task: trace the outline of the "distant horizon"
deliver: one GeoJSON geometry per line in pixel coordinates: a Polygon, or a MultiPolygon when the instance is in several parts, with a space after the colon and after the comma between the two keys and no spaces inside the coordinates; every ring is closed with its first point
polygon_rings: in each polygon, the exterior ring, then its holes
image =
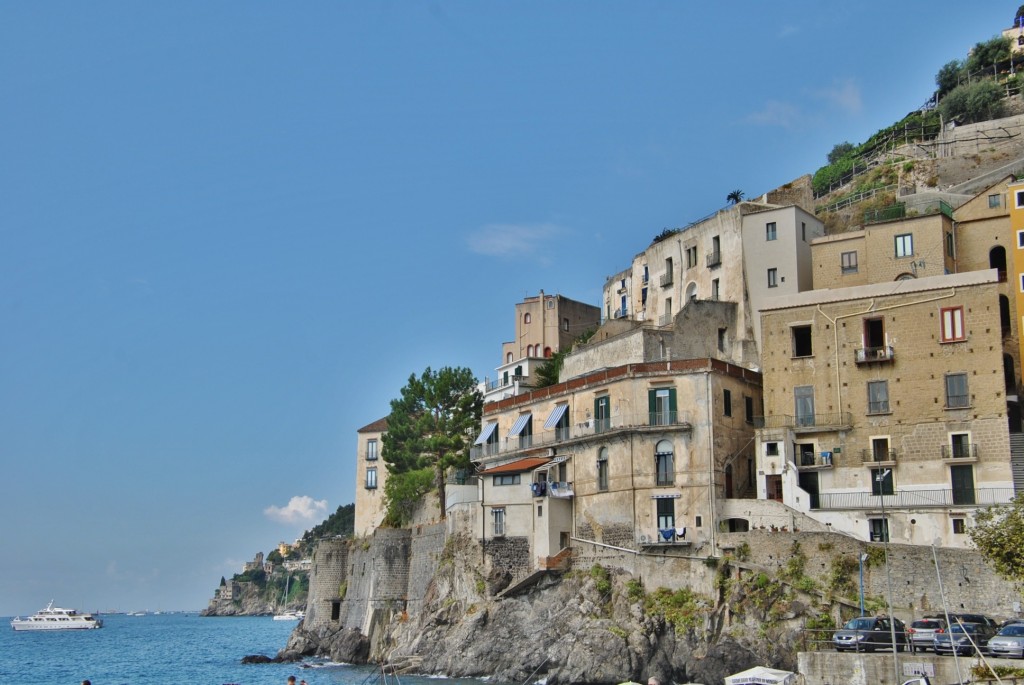
{"type": "Polygon", "coordinates": [[[1,184],[0,321],[0,452],[8,469],[0,486],[0,514],[17,561],[0,580],[0,614],[34,614],[51,599],[69,608],[205,606],[218,583],[274,540],[292,541],[356,495],[356,430],[386,415],[408,377],[429,367],[466,366],[481,381],[502,364],[502,343],[514,335],[515,304],[542,291],[601,307],[607,274],[618,273],[666,227],[682,226],[725,206],[732,190],[752,198],[821,167],[836,143],[859,142],[920,107],[931,95],[939,68],[1011,25],[1017,5],[907,2],[825,6],[805,0],[773,6],[559,2],[389,4],[312,2],[301,5],[206,3],[9,3],[0,8],[0,82],[7,97],[0,113],[1,184]]]}

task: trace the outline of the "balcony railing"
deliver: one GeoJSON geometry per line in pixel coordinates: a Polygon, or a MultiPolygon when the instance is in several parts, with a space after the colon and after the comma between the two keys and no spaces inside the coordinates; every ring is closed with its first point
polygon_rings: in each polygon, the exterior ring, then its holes
{"type": "Polygon", "coordinates": [[[670,271],[661,276],[660,281],[660,285],[663,287],[667,287],[673,284],[673,275],[670,271]]]}
{"type": "Polygon", "coordinates": [[[964,505],[991,506],[1006,503],[1014,498],[1014,488],[957,488],[959,489],[903,490],[890,495],[874,495],[868,492],[823,493],[818,496],[818,508],[833,510],[862,510],[891,509],[945,507],[964,505]]]}
{"type": "Polygon", "coordinates": [[[486,391],[492,391],[501,388],[501,387],[513,385],[514,383],[523,381],[526,377],[525,375],[511,375],[508,379],[500,378],[492,381],[488,381],[486,385],[486,391]]]}
{"type": "Polygon", "coordinates": [[[715,251],[708,254],[706,258],[706,263],[707,267],[715,267],[721,264],[721,251],[715,251]]]}
{"type": "Polygon", "coordinates": [[[855,350],[855,362],[859,364],[881,362],[888,362],[894,360],[894,350],[892,346],[888,345],[880,347],[866,347],[855,350]]]}
{"type": "Polygon", "coordinates": [[[861,451],[862,462],[866,463],[887,462],[896,462],[898,454],[897,450],[891,449],[874,449],[868,448],[861,451]]]}
{"type": "Polygon", "coordinates": [[[628,310],[625,308],[619,308],[614,311],[613,318],[618,319],[622,318],[626,318],[628,314],[628,310]]]}
{"type": "Polygon", "coordinates": [[[790,415],[777,415],[754,417],[753,421],[755,428],[790,428],[796,431],[823,429],[831,429],[852,426],[852,416],[850,412],[838,412],[836,413],[805,415],[796,416],[790,415]]]}
{"type": "Polygon", "coordinates": [[[798,464],[800,468],[812,468],[816,469],[823,468],[831,468],[833,456],[829,450],[825,452],[803,452],[798,455],[798,464]]]}
{"type": "Polygon", "coordinates": [[[638,414],[623,414],[589,420],[569,426],[543,430],[528,436],[515,436],[480,445],[472,445],[470,459],[475,462],[487,461],[525,449],[553,446],[577,439],[614,431],[647,429],[653,427],[661,427],[668,430],[687,431],[692,429],[689,413],[684,411],[667,412],[645,412],[638,414]]]}
{"type": "Polygon", "coordinates": [[[975,459],[979,456],[977,444],[955,444],[951,445],[943,445],[941,449],[942,459],[975,459]]]}
{"type": "Polygon", "coordinates": [[[663,326],[662,327],[671,325],[673,321],[673,316],[670,314],[664,314],[659,317],[659,326],[663,326]]]}

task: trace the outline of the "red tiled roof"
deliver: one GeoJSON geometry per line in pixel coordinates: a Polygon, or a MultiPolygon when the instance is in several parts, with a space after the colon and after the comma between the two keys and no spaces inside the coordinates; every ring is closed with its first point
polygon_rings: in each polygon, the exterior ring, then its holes
{"type": "Polygon", "coordinates": [[[387,428],[387,417],[384,417],[373,422],[357,430],[357,433],[374,432],[386,432],[387,428]]]}
{"type": "Polygon", "coordinates": [[[518,473],[528,471],[545,464],[549,462],[551,458],[541,457],[533,457],[519,460],[498,466],[479,472],[481,475],[485,475],[505,473],[518,473]]]}

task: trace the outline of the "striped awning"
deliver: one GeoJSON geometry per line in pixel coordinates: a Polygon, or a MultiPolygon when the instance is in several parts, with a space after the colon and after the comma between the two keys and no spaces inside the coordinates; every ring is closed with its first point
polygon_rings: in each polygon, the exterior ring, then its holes
{"type": "Polygon", "coordinates": [[[523,430],[532,417],[532,413],[525,413],[520,416],[514,424],[506,437],[517,437],[523,430]]]}
{"type": "Polygon", "coordinates": [[[544,429],[551,429],[556,427],[568,409],[568,404],[560,404],[555,406],[544,425],[544,429]]]}
{"type": "Polygon", "coordinates": [[[534,472],[547,469],[552,466],[565,462],[569,457],[566,455],[558,455],[553,458],[548,462],[534,469],[533,468],[534,472]]]}
{"type": "Polygon", "coordinates": [[[497,422],[490,422],[483,430],[474,443],[476,445],[481,445],[486,443],[497,428],[497,422]]]}

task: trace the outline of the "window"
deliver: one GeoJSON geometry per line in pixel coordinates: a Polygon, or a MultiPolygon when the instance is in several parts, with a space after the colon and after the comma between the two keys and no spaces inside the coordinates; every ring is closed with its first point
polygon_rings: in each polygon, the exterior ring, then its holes
{"type": "Polygon", "coordinates": [[[771,268],[767,270],[767,277],[768,287],[771,288],[777,287],[778,283],[777,276],[777,268],[771,268]]]}
{"type": "Polygon", "coordinates": [[[543,515],[543,505],[538,505],[537,508],[537,517],[542,519],[543,515]]]}
{"type": "Polygon", "coordinates": [[[524,324],[530,324],[532,320],[532,318],[531,313],[528,312],[524,314],[523,319],[524,324]]]}
{"type": "Polygon", "coordinates": [[[871,456],[873,461],[878,462],[891,460],[891,455],[889,447],[889,438],[887,437],[871,438],[871,456]]]}
{"type": "Polygon", "coordinates": [[[731,390],[727,389],[723,389],[723,410],[724,416],[730,417],[732,416],[731,395],[731,390]]]}
{"type": "Polygon", "coordinates": [[[953,534],[965,534],[966,531],[965,526],[965,520],[961,518],[953,518],[952,521],[953,534]]]}
{"type": "Polygon", "coordinates": [[[893,469],[888,468],[883,469],[870,469],[872,484],[872,495],[878,496],[885,495],[894,495],[893,469]]]}
{"type": "Polygon", "coordinates": [[[718,328],[718,350],[721,352],[725,352],[727,328],[718,328]]]}
{"type": "MultiPolygon", "coordinates": [[[[568,333],[569,329],[569,318],[563,318],[562,323],[562,330],[568,333]]],[[[644,295],[644,299],[646,299],[646,287],[643,290],[644,295]]]]}
{"type": "Polygon", "coordinates": [[[658,498],[656,501],[656,509],[657,521],[659,530],[675,530],[674,503],[674,499],[670,498],[658,498]]]}
{"type": "Polygon", "coordinates": [[[775,442],[769,442],[765,444],[765,450],[766,456],[779,456],[779,443],[775,442]]]}
{"type": "Polygon", "coordinates": [[[962,306],[955,307],[943,308],[940,311],[941,333],[940,341],[944,342],[961,341],[966,339],[964,328],[964,310],[962,306]]]}
{"type": "Polygon", "coordinates": [[[366,460],[370,461],[374,461],[378,459],[378,443],[376,439],[372,439],[367,442],[366,460]]]}
{"type": "Polygon", "coordinates": [[[657,443],[655,452],[656,472],[656,485],[661,486],[674,484],[674,456],[672,443],[667,440],[662,440],[657,443]]]}
{"type": "Polygon", "coordinates": [[[950,434],[950,450],[952,458],[968,458],[972,456],[972,452],[970,438],[970,434],[965,433],[950,434]]]}
{"type": "Polygon", "coordinates": [[[602,447],[599,451],[597,459],[597,487],[599,491],[608,491],[608,451],[606,447],[602,447]]]}
{"type": "MultiPolygon", "coordinates": [[[[641,308],[645,307],[647,302],[648,296],[648,287],[643,287],[641,291],[641,308]]],[[[568,332],[568,327],[564,329],[568,332]]],[[[568,322],[566,318],[566,326],[568,322]]]]}
{"type": "Polygon", "coordinates": [[[886,380],[880,380],[878,381],[871,381],[867,383],[868,395],[868,414],[885,414],[890,413],[888,390],[886,380]]]}
{"type": "Polygon", "coordinates": [[[870,540],[873,542],[889,542],[889,537],[888,525],[886,519],[869,519],[870,540]]]}
{"type": "Polygon", "coordinates": [[[988,196],[988,204],[989,208],[996,209],[1001,207],[1001,194],[992,194],[988,196]]]}
{"type": "Polygon", "coordinates": [[[670,425],[676,423],[676,392],[674,388],[661,388],[649,390],[649,401],[650,425],[670,425]]]}
{"type": "Polygon", "coordinates": [[[366,472],[366,476],[365,485],[366,489],[377,489],[377,468],[369,468],[366,472]]]}
{"type": "Polygon", "coordinates": [[[496,537],[503,537],[505,534],[505,508],[495,508],[491,510],[492,518],[492,534],[496,537]]]}
{"type": "Polygon", "coordinates": [[[1018,230],[1017,233],[1017,238],[1018,248],[1024,248],[1024,230],[1018,230]]]}
{"type": "Polygon", "coordinates": [[[913,238],[912,234],[901,234],[894,237],[895,247],[895,256],[896,258],[913,256],[913,238]]]}
{"type": "Polygon", "coordinates": [[[858,254],[855,250],[841,253],[841,269],[843,274],[854,273],[858,273],[858,254]]]}
{"type": "Polygon", "coordinates": [[[493,486],[502,486],[517,485],[521,483],[521,474],[508,474],[506,475],[497,475],[493,476],[493,486]]]}
{"type": "Polygon", "coordinates": [[[1015,192],[1015,196],[1016,208],[1024,208],[1024,191],[1019,190],[1015,192]]]}
{"type": "Polygon", "coordinates": [[[809,325],[792,326],[792,333],[793,357],[809,357],[813,355],[812,334],[812,327],[809,325]]]}
{"type": "Polygon", "coordinates": [[[962,408],[970,406],[970,399],[968,389],[968,379],[966,373],[958,373],[954,374],[946,374],[945,379],[946,408],[962,408]]]}
{"type": "Polygon", "coordinates": [[[674,268],[673,259],[670,257],[665,259],[665,272],[661,279],[661,285],[664,287],[670,286],[673,282],[674,274],[674,268]]]}
{"type": "Polygon", "coordinates": [[[697,263],[697,246],[692,246],[687,248],[685,252],[686,256],[686,260],[687,268],[692,268],[696,267],[697,263]]]}
{"type": "Polygon", "coordinates": [[[807,242],[806,226],[806,222],[801,222],[801,239],[803,242],[807,242]]]}
{"type": "Polygon", "coordinates": [[[744,396],[745,410],[745,419],[747,423],[753,423],[754,419],[754,404],[753,397],[748,396],[744,396]]]}
{"type": "Polygon", "coordinates": [[[777,226],[776,222],[770,222],[766,224],[766,241],[775,241],[777,238],[777,226]]]}
{"type": "Polygon", "coordinates": [[[954,241],[952,232],[946,232],[945,237],[946,253],[948,257],[953,258],[954,256],[954,241]]]}
{"type": "Polygon", "coordinates": [[[610,429],[610,397],[606,395],[604,396],[596,397],[594,403],[595,432],[599,433],[610,429]]]}

